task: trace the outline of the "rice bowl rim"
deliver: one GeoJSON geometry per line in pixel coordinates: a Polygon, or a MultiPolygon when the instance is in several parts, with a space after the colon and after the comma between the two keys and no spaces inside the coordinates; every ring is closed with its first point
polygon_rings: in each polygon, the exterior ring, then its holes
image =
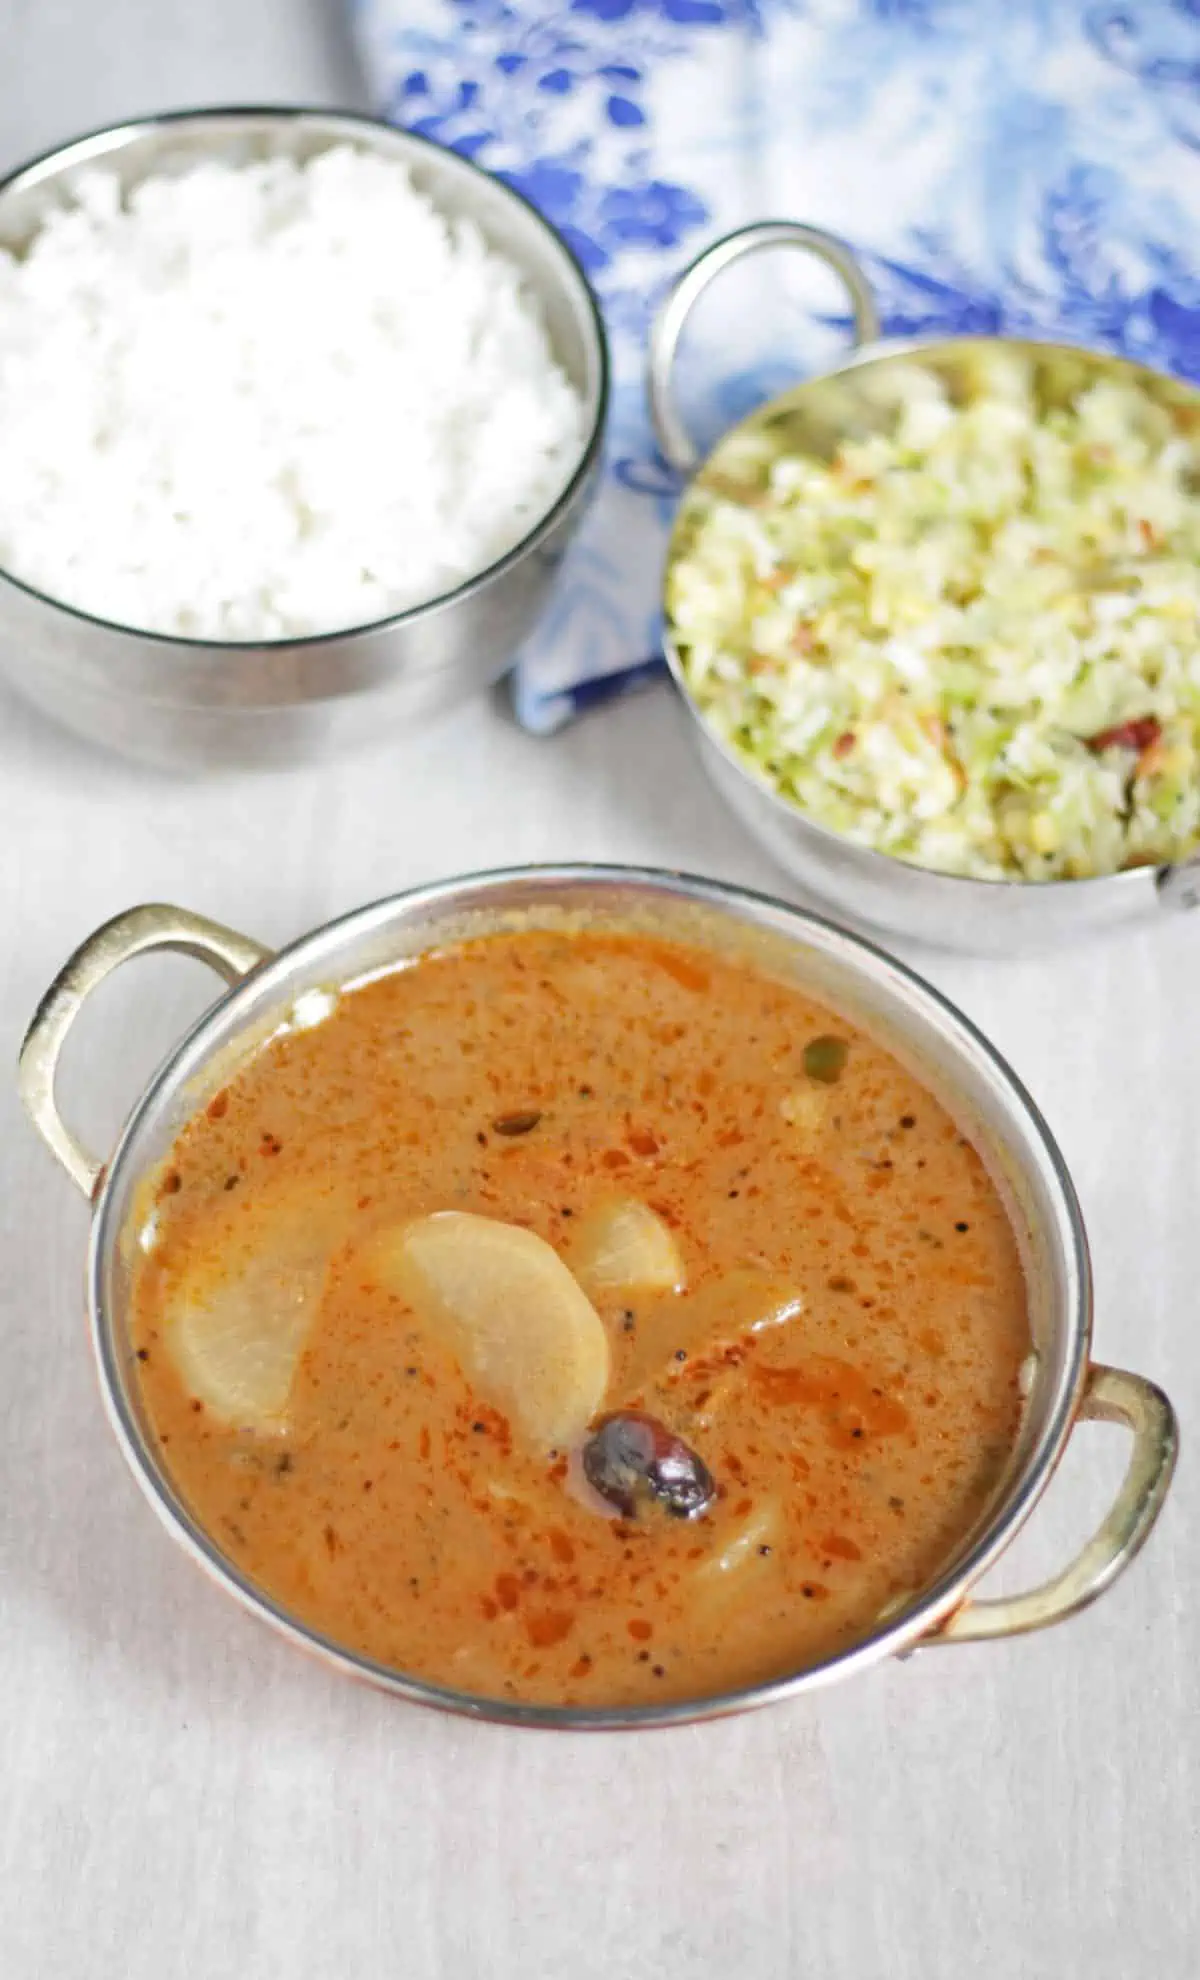
{"type": "Polygon", "coordinates": [[[688,517],[689,498],[726,446],[784,411],[796,400],[849,373],[913,358],[929,360],[962,351],[971,355],[999,351],[1038,358],[1091,361],[1100,376],[1116,372],[1176,393],[1200,411],[1200,386],[1131,358],[1057,340],[969,334],[954,337],[875,339],[850,351],[844,358],[762,402],[722,432],[685,479],[668,542],[663,579],[663,653],[674,684],[705,741],[729,769],[793,829],[799,824],[825,846],[874,865],[881,876],[902,867],[929,880],[970,888],[1034,890],[1050,899],[1056,891],[1124,884],[1127,892],[1200,859],[1200,842],[1183,861],[1153,861],[1113,872],[1039,880],[1016,874],[1000,878],[947,871],[866,844],[817,820],[799,800],[787,797],[773,780],[755,768],[719,731],[700,706],[687,679],[672,628],[667,596],[672,574],[681,557],[681,539],[688,517]]]}
{"type": "MultiPolygon", "coordinates": [[[[593,344],[594,381],[579,394],[588,428],[577,462],[564,486],[533,527],[505,552],[449,590],[384,617],[339,626],[322,632],[254,639],[215,639],[170,633],[94,614],[21,578],[0,561],[0,582],[84,625],[193,653],[275,653],[309,651],[413,624],[480,591],[518,563],[555,529],[590,473],[602,445],[610,402],[611,364],[607,335],[597,297],[577,255],[559,232],[526,195],[451,146],[365,113],[305,105],[229,104],[168,111],[97,128],[29,159],[0,179],[0,215],[8,195],[24,189],[26,181],[50,183],[61,173],[93,162],[98,166],[140,137],[162,129],[240,119],[264,120],[280,126],[312,120],[318,125],[345,126],[348,143],[358,132],[361,148],[373,156],[385,155],[380,139],[396,139],[448,160],[526,210],[558,251],[568,278],[574,278],[593,344]]],[[[525,286],[541,308],[545,293],[519,268],[525,286]]],[[[138,184],[169,176],[149,170],[138,184]]],[[[430,203],[446,218],[435,197],[430,203]]],[[[511,262],[506,250],[494,250],[511,262]]]]}

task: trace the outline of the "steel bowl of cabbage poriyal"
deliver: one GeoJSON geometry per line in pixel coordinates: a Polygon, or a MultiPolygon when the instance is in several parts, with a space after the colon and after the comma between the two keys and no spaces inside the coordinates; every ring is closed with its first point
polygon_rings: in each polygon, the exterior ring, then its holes
{"type": "Polygon", "coordinates": [[[1091,1291],[1086,1245],[1071,1182],[1037,1112],[994,1052],[931,988],[856,938],[776,902],[675,874],[566,866],[478,876],[397,896],[317,930],[278,955],[181,909],[136,908],[85,942],[42,1002],[22,1054],[21,1093],[45,1140],[94,1203],[89,1309],[104,1397],[126,1459],[167,1528],[228,1592],[295,1642],[405,1698],[528,1726],[635,1728],[719,1714],[810,1690],[914,1646],[1011,1634],[1060,1619],[1101,1593],[1149,1534],[1168,1487],[1176,1442],[1171,1405],[1149,1381],[1090,1361],[1091,1291]],[[91,1157],[61,1120],[53,1093],[58,1051],[87,993],[123,959],[159,947],[207,958],[231,986],[140,1098],[109,1162],[91,1157]],[[1073,1563],[1030,1593],[983,1598],[977,1586],[1041,1495],[1079,1418],[1117,1420],[1132,1433],[1128,1472],[1100,1529],[1073,1563]]]}
{"type": "Polygon", "coordinates": [[[882,344],[867,282],[844,244],[807,227],[765,222],[715,244],[684,275],[657,319],[650,388],[662,448],[674,467],[692,473],[671,538],[666,581],[667,655],[711,777],[732,808],[796,879],[851,917],[938,943],[1002,952],[1066,938],[1163,903],[1192,906],[1200,895],[1200,391],[1130,361],[1066,347],[990,337],[882,344]],[[673,401],[672,368],[680,332],[699,293],[731,261],[774,245],[800,246],[832,263],[850,289],[861,347],[838,369],[799,386],[744,419],[701,464],[673,401]]]}

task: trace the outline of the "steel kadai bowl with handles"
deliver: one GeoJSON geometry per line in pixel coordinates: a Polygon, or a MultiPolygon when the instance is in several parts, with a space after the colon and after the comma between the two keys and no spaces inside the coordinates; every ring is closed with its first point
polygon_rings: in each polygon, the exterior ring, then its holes
{"type": "Polygon", "coordinates": [[[113,1430],[136,1479],[171,1535],[245,1608],[340,1671],[372,1681],[400,1697],[473,1716],[549,1728],[636,1728],[710,1717],[801,1694],[923,1645],[951,1646],[1033,1630],[1068,1616],[1102,1594],[1144,1543],[1162,1507],[1176,1455],[1176,1425],[1170,1403],[1151,1381],[1091,1360],[1092,1288],[1086,1239],[1070,1177],[1037,1109],[994,1048],[934,990],[880,950],[817,917],[761,895],[675,874],[624,868],[561,866],[486,873],[402,893],[321,927],[278,953],[195,914],[169,906],[142,906],[118,916],[82,944],[47,991],[24,1041],[19,1074],[23,1103],[50,1149],[92,1206],[87,1305],[102,1394],[113,1430]],[[315,989],[327,993],[455,939],[506,928],[562,924],[606,929],[642,929],[737,955],[805,988],[878,1034],[952,1110],[1003,1186],[1025,1255],[1034,1354],[1019,1437],[993,1502],[936,1579],[866,1637],[824,1663],[738,1692],[665,1706],[595,1710],[524,1706],[453,1691],[380,1665],[319,1635],[248,1580],[191,1513],[161,1461],[135,1379],[127,1254],[146,1180],[167,1155],[179,1130],[315,989]],[[162,950],[181,952],[209,964],[226,987],[137,1100],[109,1160],[100,1160],[81,1144],[59,1113],[54,1080],[63,1043],[87,998],[111,972],[134,957],[162,950]],[[1112,1507],[1076,1559],[1042,1586],[1010,1597],[980,1597],[977,1584],[1008,1546],[1044,1492],[1077,1423],[1093,1419],[1119,1423],[1132,1437],[1128,1467],[1112,1507]]]}
{"type": "Polygon", "coordinates": [[[50,213],[63,205],[82,175],[100,168],[115,175],[124,191],[152,177],[177,175],[212,161],[242,164],[280,157],[302,162],[341,144],[399,164],[445,217],[469,221],[518,268],[544,316],[550,347],[583,401],[585,438],[571,479],[520,543],[448,593],[368,625],[306,637],[254,642],[224,642],[145,632],[98,618],[45,594],[0,568],[0,668],[13,690],[83,738],[144,761],[193,769],[278,766],[325,758],[481,692],[502,675],[548,599],[557,569],[597,483],[608,392],[607,341],[591,287],[566,243],[521,195],[467,159],[427,139],[364,116],[290,107],[207,109],[166,114],[94,133],[26,165],[0,184],[0,248],[19,254],[50,213]]]}
{"type": "MultiPolygon", "coordinates": [[[[915,363],[939,380],[955,403],[970,396],[998,352],[1021,357],[1031,368],[1035,398],[1041,404],[1066,403],[1101,379],[1129,379],[1180,423],[1200,420],[1200,390],[1128,360],[1064,345],[994,337],[882,340],[878,311],[868,280],[847,244],[820,229],[787,220],[755,223],[714,243],[685,270],[659,310],[651,335],[648,382],[651,410],[660,448],[671,468],[688,478],[668,551],[666,592],[707,489],[751,435],[770,431],[784,452],[827,460],[844,440],[890,430],[915,363]],[[702,459],[676,402],[675,371],[679,344],[694,307],[713,281],[742,258],[778,248],[804,251],[834,270],[847,292],[853,315],[853,350],[842,364],[767,402],[725,434],[702,459]]],[[[1096,878],[1051,881],[985,880],[939,872],[866,847],[825,827],[780,793],[716,732],[693,695],[667,610],[665,653],[674,681],[690,714],[693,737],[711,782],[739,820],[799,886],[854,923],[897,933],[931,945],[998,955],[1035,952],[1136,917],[1200,904],[1200,853],[1177,864],[1139,867],[1096,878]]]]}

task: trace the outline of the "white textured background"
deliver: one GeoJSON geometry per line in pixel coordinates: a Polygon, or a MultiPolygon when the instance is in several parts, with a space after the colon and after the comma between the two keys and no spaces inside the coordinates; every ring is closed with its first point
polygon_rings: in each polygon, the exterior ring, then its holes
{"type": "MultiPolygon", "coordinates": [[[[126,1476],[101,1419],[79,1317],[85,1211],[20,1118],[5,1075],[0,1105],[0,1976],[15,1980],[649,1980],[1195,1980],[1200,1971],[1200,1609],[1195,1541],[1200,1506],[1190,1449],[1150,1550],[1104,1602],[1072,1625],[1018,1643],[931,1652],[800,1704],[714,1727],[631,1739],[538,1736],[460,1726],[333,1680],[244,1619],[171,1549],[126,1476]]],[[[81,934],[136,898],[176,898],[271,942],[405,883],[504,860],[581,857],[661,861],[772,886],[775,876],[709,801],[666,693],[654,693],[545,744],[518,734],[498,705],[482,704],[371,759],[264,782],[174,783],[77,749],[5,699],[0,705],[0,1028],[7,1062],[40,992],[81,934]]],[[[1161,1379],[1190,1429],[1200,1388],[1199,915],[1051,961],[1006,966],[939,958],[923,965],[995,1037],[1042,1103],[1077,1178],[1093,1241],[1099,1290],[1097,1352],[1161,1379]]],[[[347,38],[333,0],[0,0],[0,168],[92,125],[147,110],[218,100],[360,101],[347,38]]],[[[210,988],[192,965],[145,963],[105,989],[74,1040],[65,1084],[72,1117],[101,1147],[149,1069],[210,988]]],[[[1085,1428],[1004,1577],[1010,1583],[1052,1567],[1104,1508],[1125,1451],[1119,1431],[1085,1428]]]]}

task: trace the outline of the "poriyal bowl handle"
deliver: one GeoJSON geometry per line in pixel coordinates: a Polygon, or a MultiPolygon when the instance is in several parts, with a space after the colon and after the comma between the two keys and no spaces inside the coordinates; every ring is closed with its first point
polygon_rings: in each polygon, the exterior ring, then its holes
{"type": "Polygon", "coordinates": [[[854,317],[853,346],[873,341],[881,334],[877,304],[866,277],[851,249],[835,235],[805,224],[781,220],[754,223],[722,238],[703,251],[680,275],[659,310],[650,334],[648,388],[651,414],[661,452],[670,466],[682,474],[690,473],[702,458],[686,427],[675,400],[674,373],[680,340],[693,307],[710,284],[737,260],[768,249],[785,246],[804,250],[834,270],[848,291],[854,317]]]}

